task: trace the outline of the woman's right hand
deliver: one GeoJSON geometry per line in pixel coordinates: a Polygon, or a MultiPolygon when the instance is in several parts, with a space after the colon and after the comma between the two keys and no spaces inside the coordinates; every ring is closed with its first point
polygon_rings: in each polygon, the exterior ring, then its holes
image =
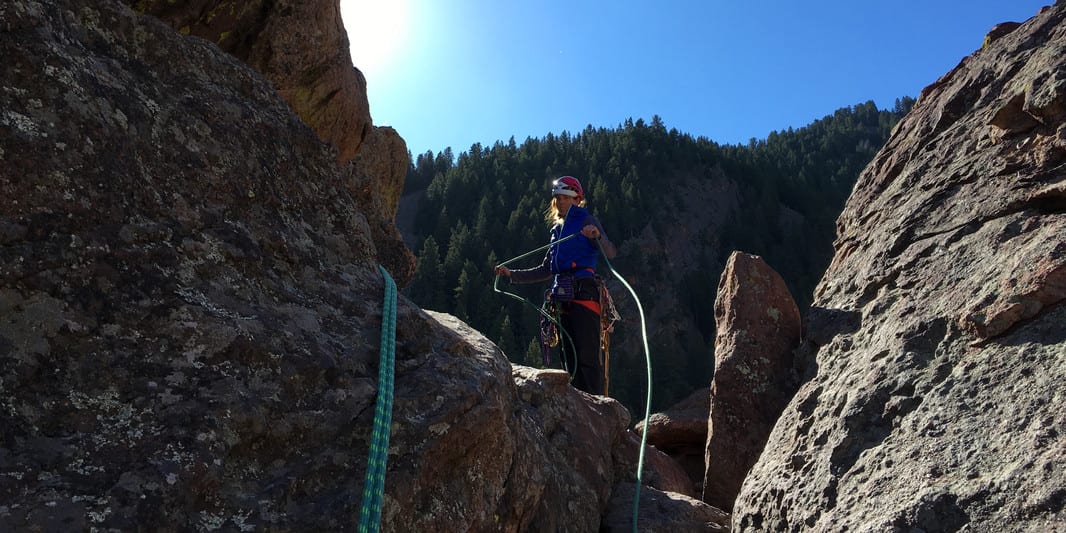
{"type": "Polygon", "coordinates": [[[502,275],[507,277],[511,277],[511,270],[506,267],[500,265],[495,267],[494,271],[496,275],[502,275]]]}

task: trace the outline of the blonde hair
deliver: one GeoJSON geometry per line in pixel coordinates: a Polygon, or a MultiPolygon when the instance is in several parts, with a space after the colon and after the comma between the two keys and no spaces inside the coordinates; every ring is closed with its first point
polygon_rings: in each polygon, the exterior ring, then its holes
{"type": "MultiPolygon", "coordinates": [[[[545,219],[549,226],[554,226],[558,224],[562,224],[564,222],[564,218],[559,211],[556,197],[553,196],[549,205],[544,212],[545,219]]],[[[583,197],[575,200],[573,204],[583,208],[587,205],[583,197]]]]}

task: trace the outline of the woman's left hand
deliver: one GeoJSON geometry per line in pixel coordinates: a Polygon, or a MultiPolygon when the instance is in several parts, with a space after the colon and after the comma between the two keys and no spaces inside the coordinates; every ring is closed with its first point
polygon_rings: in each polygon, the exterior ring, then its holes
{"type": "Polygon", "coordinates": [[[584,226],[581,231],[582,235],[590,239],[597,240],[600,238],[600,233],[598,228],[594,225],[590,225],[584,226]]]}

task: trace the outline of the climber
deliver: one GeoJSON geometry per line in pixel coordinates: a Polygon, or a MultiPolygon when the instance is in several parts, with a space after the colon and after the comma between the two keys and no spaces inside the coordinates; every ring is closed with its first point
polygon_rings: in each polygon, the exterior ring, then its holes
{"type": "Polygon", "coordinates": [[[595,274],[600,247],[608,259],[615,257],[617,250],[607,237],[598,219],[587,211],[584,192],[579,181],[571,176],[563,176],[553,181],[551,202],[545,213],[546,221],[552,226],[550,242],[560,241],[576,234],[581,235],[549,247],[541,264],[533,269],[512,270],[502,265],[495,267],[495,274],[508,277],[513,283],[535,283],[554,278],[549,297],[560,313],[560,335],[561,359],[565,365],[573,365],[573,386],[590,394],[604,393],[604,364],[601,350],[600,281],[595,274]]]}

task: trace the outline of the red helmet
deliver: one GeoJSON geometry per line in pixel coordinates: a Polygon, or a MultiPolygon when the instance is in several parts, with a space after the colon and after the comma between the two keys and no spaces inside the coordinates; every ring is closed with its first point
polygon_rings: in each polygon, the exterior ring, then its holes
{"type": "Polygon", "coordinates": [[[571,176],[564,176],[555,180],[552,185],[552,195],[562,195],[574,197],[580,199],[584,197],[583,189],[579,181],[575,178],[571,176]]]}

